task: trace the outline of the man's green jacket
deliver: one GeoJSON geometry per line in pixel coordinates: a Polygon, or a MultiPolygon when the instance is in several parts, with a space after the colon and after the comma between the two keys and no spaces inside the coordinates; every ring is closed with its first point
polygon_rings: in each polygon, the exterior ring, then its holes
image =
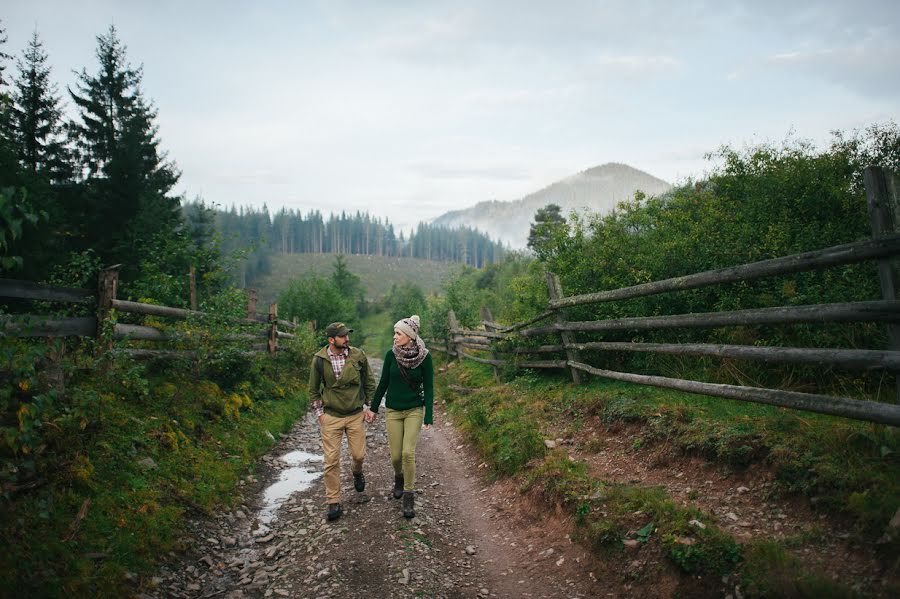
{"type": "Polygon", "coordinates": [[[339,379],[335,378],[331,362],[327,354],[327,345],[314,355],[310,366],[309,383],[309,398],[311,403],[321,399],[325,412],[331,416],[342,417],[358,413],[363,409],[363,405],[371,402],[376,386],[373,374],[370,369],[367,357],[363,351],[355,347],[351,347],[339,379]],[[323,360],[319,369],[316,364],[319,359],[323,360]],[[364,386],[360,385],[364,380],[364,386]]]}

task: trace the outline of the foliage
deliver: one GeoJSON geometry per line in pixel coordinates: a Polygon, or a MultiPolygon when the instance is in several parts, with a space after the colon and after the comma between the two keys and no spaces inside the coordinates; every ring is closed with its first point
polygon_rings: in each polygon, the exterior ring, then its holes
{"type": "Polygon", "coordinates": [[[527,247],[534,251],[540,259],[545,259],[547,255],[546,248],[551,247],[555,237],[567,235],[566,220],[562,215],[560,206],[552,203],[537,210],[534,217],[534,221],[531,225],[528,237],[527,247]]]}
{"type": "Polygon", "coordinates": [[[403,318],[406,318],[414,314],[424,314],[427,305],[425,296],[421,288],[413,283],[393,284],[390,291],[384,299],[384,304],[388,313],[389,320],[393,324],[403,318]]]}
{"type": "Polygon", "coordinates": [[[289,320],[295,317],[302,322],[312,321],[321,332],[328,323],[339,321],[351,323],[356,319],[356,308],[351,298],[343,296],[332,280],[310,272],[291,282],[287,289],[278,297],[279,313],[289,320]]]}
{"type": "MultiPolygon", "coordinates": [[[[640,193],[608,215],[574,215],[565,223],[556,219],[541,240],[538,259],[504,282],[497,305],[492,294],[483,294],[473,283],[478,275],[465,271],[446,285],[448,303],[465,327],[477,323],[479,306],[491,306],[496,322],[519,323],[547,310],[545,270],[559,275],[565,295],[611,290],[868,239],[871,235],[861,177],[865,164],[881,164],[890,168],[900,164],[900,129],[893,123],[849,134],[835,133],[830,147],[820,150],[803,141],[787,141],[783,146],[761,145],[740,150],[724,147],[712,156],[721,163],[704,180],[687,182],[660,197],[647,197],[640,193]]],[[[580,321],[712,312],[880,299],[880,291],[875,263],[867,262],[842,267],[576,307],[566,310],[566,319],[580,321]]],[[[892,387],[891,376],[872,371],[859,375],[818,367],[628,352],[584,352],[583,359],[600,368],[752,386],[775,387],[879,399],[892,387]]],[[[579,342],[614,341],[883,349],[888,343],[884,327],[867,323],[845,324],[669,329],[578,334],[579,342]]],[[[555,336],[515,340],[515,345],[559,342],[555,336]]]]}
{"type": "MultiPolygon", "coordinates": [[[[117,351],[95,354],[93,343],[71,343],[63,359],[60,345],[8,338],[0,339],[0,473],[3,495],[0,505],[0,543],[10,549],[0,556],[0,586],[43,596],[120,596],[136,592],[126,573],[137,573],[141,580],[154,571],[157,556],[185,548],[180,543],[185,510],[214,511],[233,504],[238,481],[279,432],[287,430],[306,407],[305,388],[308,359],[316,344],[311,332],[300,329],[296,339],[283,342],[276,357],[249,353],[233,344],[193,360],[135,363],[117,351]],[[53,362],[59,364],[65,374],[65,387],[57,387],[47,375],[53,362]],[[82,508],[87,512],[83,520],[74,517],[82,508]]],[[[193,320],[181,325],[184,334],[223,338],[224,322],[243,308],[243,294],[234,290],[208,304],[212,315],[202,323],[193,320]]]]}
{"type": "Polygon", "coordinates": [[[0,271],[11,270],[23,266],[23,257],[16,255],[11,255],[10,250],[13,243],[21,238],[27,224],[35,226],[42,218],[46,218],[46,213],[37,211],[30,206],[24,190],[17,193],[13,188],[0,189],[0,271]]]}

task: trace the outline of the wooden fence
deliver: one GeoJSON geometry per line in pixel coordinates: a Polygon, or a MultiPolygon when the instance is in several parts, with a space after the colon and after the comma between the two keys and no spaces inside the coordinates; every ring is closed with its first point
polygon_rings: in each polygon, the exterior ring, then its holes
{"type": "MultiPolygon", "coordinates": [[[[112,310],[120,312],[182,320],[207,317],[206,313],[196,310],[196,285],[193,268],[190,274],[190,299],[193,310],[121,300],[116,297],[120,264],[100,271],[97,291],[54,286],[19,280],[0,279],[0,297],[48,301],[89,305],[94,309],[96,316],[60,318],[35,315],[0,315],[0,336],[33,337],[67,337],[72,336],[95,337],[99,339],[169,342],[178,340],[181,336],[150,326],[118,323],[112,324],[110,318],[112,310]],[[102,332],[112,325],[112,339],[102,332]]],[[[295,335],[279,329],[295,329],[298,323],[277,319],[277,304],[271,304],[267,314],[258,314],[256,310],[257,296],[255,290],[248,290],[247,316],[232,323],[238,325],[257,325],[258,330],[221,337],[224,342],[242,341],[259,343],[249,345],[249,351],[264,352],[273,355],[278,351],[278,339],[293,339],[295,335]]],[[[156,349],[126,348],[123,352],[135,358],[161,358],[184,357],[195,352],[156,349]]]]}
{"type": "Polygon", "coordinates": [[[576,385],[584,373],[611,379],[833,415],[900,427],[900,405],[784,390],[711,383],[600,369],[583,362],[579,353],[586,350],[644,352],[834,366],[858,369],[882,369],[896,373],[900,392],[900,281],[897,258],[900,254],[900,237],[894,227],[900,225],[900,176],[880,168],[869,167],[864,174],[873,239],[813,251],[617,289],[565,297],[557,275],[547,273],[549,299],[547,310],[527,321],[506,327],[494,322],[489,311],[482,310],[482,330],[461,329],[452,310],[448,315],[449,327],[444,341],[431,340],[431,347],[455,357],[494,366],[496,375],[498,367],[567,369],[576,385]],[[728,283],[829,268],[877,259],[882,293],[882,300],[767,308],[708,313],[624,318],[594,321],[567,321],[564,309],[575,306],[609,302],[728,283]],[[708,328],[741,325],[762,325],[842,322],[873,322],[886,324],[892,345],[887,351],[831,348],[765,347],[737,345],[576,341],[576,334],[589,332],[655,330],[673,328],[708,328]],[[558,344],[502,350],[496,342],[544,335],[557,334],[561,338],[558,344]],[[553,360],[524,360],[520,357],[535,354],[556,354],[553,360]],[[490,352],[490,358],[476,356],[463,349],[490,352]],[[512,354],[512,358],[499,359],[501,353],[512,354]],[[530,326],[547,319],[550,323],[539,326],[530,326]]]}

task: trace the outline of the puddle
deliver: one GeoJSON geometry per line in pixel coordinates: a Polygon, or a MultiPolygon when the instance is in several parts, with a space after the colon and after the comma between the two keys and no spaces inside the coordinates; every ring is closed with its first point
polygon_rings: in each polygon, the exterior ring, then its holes
{"type": "Polygon", "coordinates": [[[271,485],[265,490],[263,498],[263,506],[256,517],[261,529],[267,532],[269,524],[276,518],[276,513],[281,504],[293,493],[307,489],[313,481],[322,476],[321,468],[312,465],[313,462],[323,462],[323,456],[301,451],[295,451],[284,455],[279,459],[292,467],[284,470],[280,473],[279,480],[271,485]]]}

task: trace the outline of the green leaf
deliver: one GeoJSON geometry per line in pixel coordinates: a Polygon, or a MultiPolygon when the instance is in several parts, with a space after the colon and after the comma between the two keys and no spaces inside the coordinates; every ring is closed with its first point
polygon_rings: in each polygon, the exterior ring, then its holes
{"type": "Polygon", "coordinates": [[[639,541],[643,543],[647,542],[655,529],[655,525],[652,521],[637,531],[637,536],[639,541]]]}

